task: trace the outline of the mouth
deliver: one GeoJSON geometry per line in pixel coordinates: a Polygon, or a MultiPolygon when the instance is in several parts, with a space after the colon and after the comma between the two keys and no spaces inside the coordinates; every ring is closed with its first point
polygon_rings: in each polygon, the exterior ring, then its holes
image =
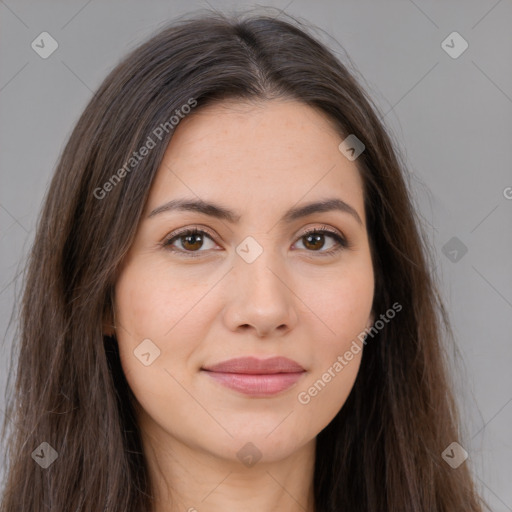
{"type": "Polygon", "coordinates": [[[253,357],[244,357],[229,360],[211,366],[203,367],[202,372],[222,385],[238,392],[255,397],[266,397],[278,394],[290,388],[302,378],[307,371],[296,362],[290,359],[282,357],[275,357],[263,360],[253,357]]]}

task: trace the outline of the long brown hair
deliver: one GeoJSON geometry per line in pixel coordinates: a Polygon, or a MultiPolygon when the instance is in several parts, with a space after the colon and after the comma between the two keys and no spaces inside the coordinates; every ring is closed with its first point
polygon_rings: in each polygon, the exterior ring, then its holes
{"type": "Polygon", "coordinates": [[[337,126],[341,139],[354,133],[366,147],[356,162],[364,183],[365,210],[376,278],[373,311],[378,315],[397,301],[403,308],[399,315],[367,343],[356,382],[347,401],[329,425],[318,434],[314,479],[316,512],[360,511],[475,512],[483,510],[466,463],[453,470],[442,458],[442,451],[460,437],[458,418],[447,371],[445,348],[451,336],[448,319],[430,270],[429,250],[408,190],[407,175],[376,108],[353,74],[321,43],[296,22],[264,16],[209,14],[182,19],[163,29],[131,53],[111,71],[82,114],[62,154],[46,196],[28,266],[21,308],[15,387],[8,404],[4,430],[8,432],[8,469],[0,512],[55,510],[129,512],[152,510],[152,488],[131,401],[133,396],[121,368],[116,340],[103,335],[103,321],[112,314],[113,291],[120,265],[131,245],[155,175],[173,131],[165,131],[160,142],[131,169],[125,165],[154,131],[192,98],[199,108],[226,98],[251,99],[291,98],[321,110],[337,126]],[[46,469],[35,463],[34,451],[50,449],[47,442],[59,457],[46,469]]]}

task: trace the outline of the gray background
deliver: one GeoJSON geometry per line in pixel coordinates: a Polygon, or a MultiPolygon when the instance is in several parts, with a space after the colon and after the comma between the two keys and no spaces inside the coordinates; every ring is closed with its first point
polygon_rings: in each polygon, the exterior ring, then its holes
{"type": "MultiPolygon", "coordinates": [[[[476,482],[494,511],[512,511],[512,447],[510,437],[512,422],[512,203],[512,35],[512,4],[510,0],[432,2],[428,1],[324,1],[286,0],[267,4],[319,26],[319,35],[346,63],[345,49],[379,108],[408,167],[417,203],[434,250],[441,289],[451,317],[464,366],[453,372],[464,418],[462,443],[476,474],[476,482]],[[455,30],[470,44],[464,53],[453,60],[440,45],[455,30]]],[[[59,155],[75,122],[96,88],[119,58],[166,22],[186,12],[211,6],[225,12],[237,7],[256,7],[254,3],[218,1],[90,1],[46,2],[0,0],[0,142],[0,243],[0,324],[2,334],[0,390],[5,391],[13,328],[8,326],[23,263],[34,234],[34,229],[43,196],[59,155]],[[59,47],[49,58],[43,59],[30,47],[33,40],[45,30],[57,40],[59,47]]],[[[0,411],[5,402],[0,396],[0,411]]]]}

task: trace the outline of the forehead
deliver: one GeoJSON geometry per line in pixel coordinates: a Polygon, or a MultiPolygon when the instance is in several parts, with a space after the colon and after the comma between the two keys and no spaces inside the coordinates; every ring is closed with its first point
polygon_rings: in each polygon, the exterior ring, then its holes
{"type": "Polygon", "coordinates": [[[238,206],[240,211],[252,207],[261,211],[264,200],[265,212],[272,205],[286,205],[335,195],[350,202],[364,220],[362,180],[355,162],[350,161],[337,149],[343,137],[336,129],[333,121],[320,111],[298,101],[282,100],[247,102],[229,100],[203,107],[181,120],[177,126],[159,169],[150,193],[148,209],[177,196],[218,200],[238,206]]]}

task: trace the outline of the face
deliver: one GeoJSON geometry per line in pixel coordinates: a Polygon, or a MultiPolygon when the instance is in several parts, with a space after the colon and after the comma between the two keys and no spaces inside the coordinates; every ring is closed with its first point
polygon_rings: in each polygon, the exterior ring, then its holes
{"type": "Polygon", "coordinates": [[[115,290],[115,324],[122,366],[136,399],[137,415],[144,431],[159,443],[181,444],[238,463],[245,451],[255,450],[267,462],[283,458],[312,441],[343,406],[356,378],[362,354],[357,336],[371,324],[374,277],[364,210],[363,183],[355,163],[349,160],[337,149],[342,139],[325,116],[310,107],[295,101],[272,101],[255,104],[225,102],[205,107],[179,122],[157,174],[133,244],[125,260],[115,290]],[[248,356],[256,359],[212,369],[219,363],[248,356]],[[301,209],[306,205],[333,199],[333,207],[301,209]],[[177,208],[177,201],[201,202],[202,206],[177,208]],[[267,361],[278,356],[291,361],[267,361]]]}

